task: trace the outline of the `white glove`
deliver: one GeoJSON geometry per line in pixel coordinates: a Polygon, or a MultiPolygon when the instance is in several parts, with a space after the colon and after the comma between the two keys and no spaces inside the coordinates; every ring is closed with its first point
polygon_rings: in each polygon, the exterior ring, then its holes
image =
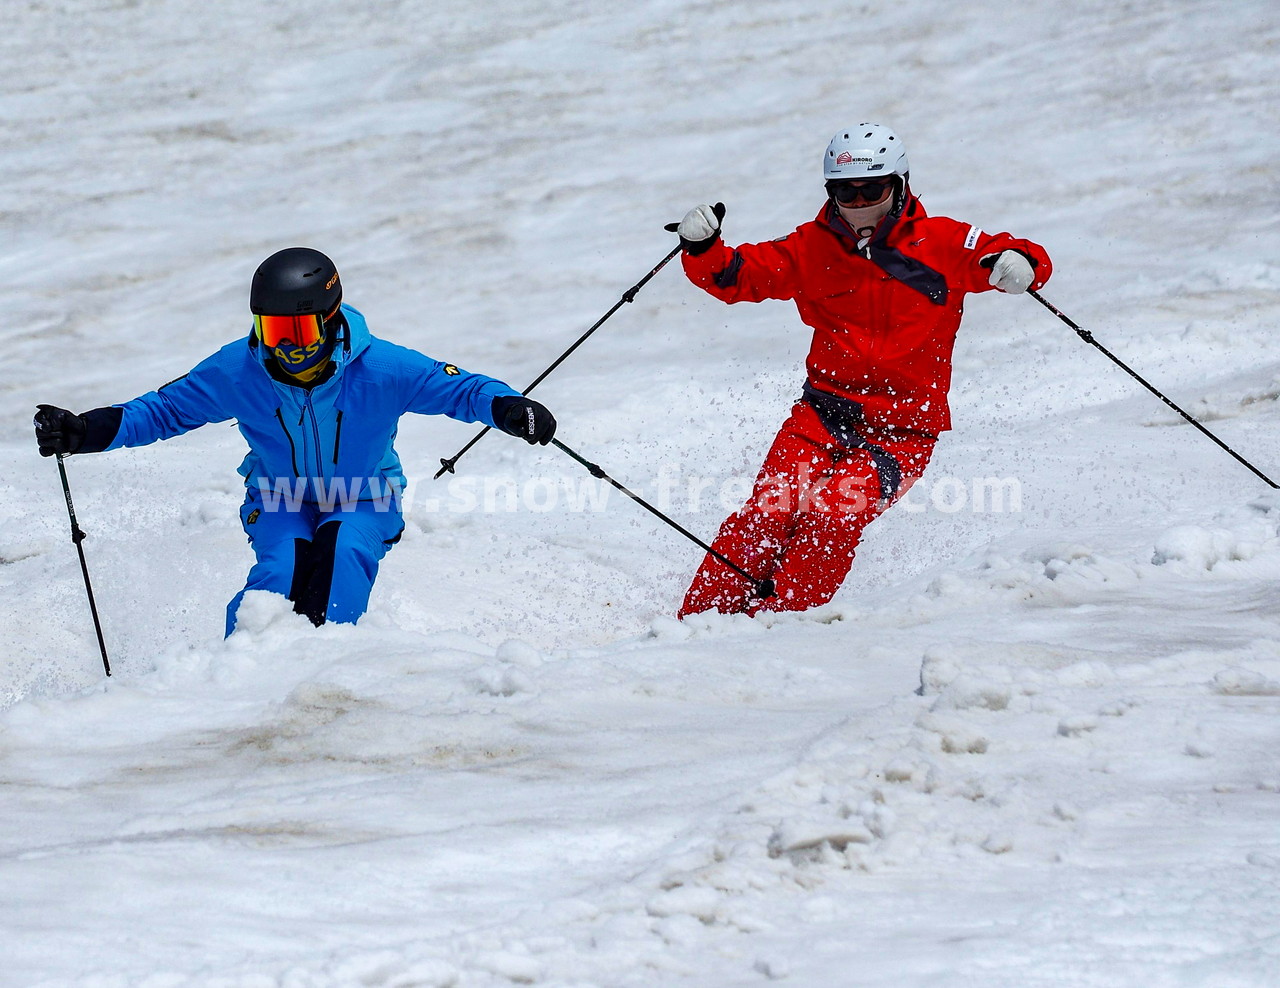
{"type": "Polygon", "coordinates": [[[703,253],[711,248],[719,238],[721,221],[725,215],[726,209],[723,203],[717,203],[714,207],[709,205],[700,205],[690,210],[678,224],[668,224],[665,228],[671,232],[675,232],[680,236],[681,244],[686,253],[694,255],[703,253]]]}
{"type": "Polygon", "coordinates": [[[716,236],[720,230],[720,218],[716,216],[712,206],[703,204],[691,209],[680,222],[676,231],[683,239],[691,241],[702,241],[716,236]]]}
{"type": "Polygon", "coordinates": [[[995,256],[989,280],[989,284],[1001,291],[1011,294],[1020,294],[1026,291],[1034,280],[1034,269],[1026,257],[1016,250],[1006,250],[997,255],[989,255],[982,261],[986,261],[995,256]]]}

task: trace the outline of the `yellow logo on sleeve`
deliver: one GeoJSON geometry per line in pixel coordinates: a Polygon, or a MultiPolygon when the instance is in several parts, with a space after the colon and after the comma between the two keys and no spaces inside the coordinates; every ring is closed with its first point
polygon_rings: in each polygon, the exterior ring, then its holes
{"type": "Polygon", "coordinates": [[[444,373],[451,376],[456,376],[460,374],[460,372],[457,366],[452,364],[445,364],[443,368],[444,373]]]}

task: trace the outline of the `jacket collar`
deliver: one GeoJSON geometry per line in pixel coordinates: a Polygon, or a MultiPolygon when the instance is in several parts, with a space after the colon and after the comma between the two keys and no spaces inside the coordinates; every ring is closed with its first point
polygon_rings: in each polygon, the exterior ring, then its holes
{"type": "Polygon", "coordinates": [[[310,385],[305,385],[291,378],[281,370],[277,370],[269,352],[258,341],[254,335],[250,334],[248,344],[255,360],[262,366],[264,371],[278,383],[303,390],[314,391],[341,377],[345,367],[370,345],[371,337],[362,313],[343,303],[339,319],[334,321],[336,336],[327,369],[310,385]]]}
{"type": "Polygon", "coordinates": [[[871,237],[864,244],[841,215],[834,202],[829,199],[817,217],[818,223],[834,233],[847,250],[861,254],[887,274],[911,288],[925,295],[936,304],[945,304],[949,293],[944,276],[918,259],[905,254],[889,241],[901,242],[904,238],[898,228],[905,229],[926,215],[923,207],[908,189],[900,206],[891,211],[880,221],[871,237]]]}
{"type": "MultiPolygon", "coordinates": [[[[923,205],[908,188],[903,202],[883,217],[870,240],[884,242],[901,225],[912,223],[927,216],[923,205]]],[[[862,251],[858,246],[860,239],[840,213],[834,201],[828,198],[816,218],[817,222],[829,229],[839,237],[846,248],[852,251],[862,251]]]]}

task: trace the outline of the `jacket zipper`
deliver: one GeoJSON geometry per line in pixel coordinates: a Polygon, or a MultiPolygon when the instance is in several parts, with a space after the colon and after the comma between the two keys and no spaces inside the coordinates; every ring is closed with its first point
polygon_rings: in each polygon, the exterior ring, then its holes
{"type": "Polygon", "coordinates": [[[343,411],[338,409],[337,416],[333,457],[333,462],[335,466],[338,464],[340,442],[343,411]]]}
{"type": "Polygon", "coordinates": [[[277,407],[275,414],[284,433],[289,443],[291,454],[291,460],[295,477],[300,477],[301,475],[298,470],[296,455],[296,448],[293,438],[288,429],[283,417],[281,408],[277,407]]]}
{"type": "Polygon", "coordinates": [[[312,404],[311,395],[309,391],[305,397],[303,413],[305,417],[309,412],[312,426],[312,437],[314,444],[316,457],[317,475],[316,482],[319,483],[323,474],[321,444],[321,438],[316,415],[312,404]]]}

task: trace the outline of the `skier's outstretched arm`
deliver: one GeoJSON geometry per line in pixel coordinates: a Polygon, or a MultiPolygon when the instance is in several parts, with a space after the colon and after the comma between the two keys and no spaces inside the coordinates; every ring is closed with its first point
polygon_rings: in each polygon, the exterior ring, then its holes
{"type": "Polygon", "coordinates": [[[788,238],[757,244],[743,244],[735,248],[728,247],[721,238],[721,223],[725,214],[724,204],[718,203],[714,206],[701,205],[691,209],[679,223],[667,228],[679,234],[683,250],[682,265],[688,279],[708,293],[726,302],[757,302],[769,299],[781,300],[794,298],[799,290],[799,270],[794,245],[788,238]]]}
{"type": "Polygon", "coordinates": [[[554,436],[556,425],[554,416],[545,406],[496,379],[460,369],[455,365],[443,363],[406,348],[399,348],[410,392],[404,410],[426,414],[443,414],[462,421],[477,422],[535,444],[547,445],[554,436]]]}
{"type": "Polygon", "coordinates": [[[33,423],[41,455],[87,453],[146,445],[184,433],[210,422],[224,421],[231,417],[219,396],[224,389],[217,387],[218,373],[215,355],[199,365],[188,374],[156,390],[124,403],[95,409],[79,414],[54,405],[40,404],[33,423]]]}

